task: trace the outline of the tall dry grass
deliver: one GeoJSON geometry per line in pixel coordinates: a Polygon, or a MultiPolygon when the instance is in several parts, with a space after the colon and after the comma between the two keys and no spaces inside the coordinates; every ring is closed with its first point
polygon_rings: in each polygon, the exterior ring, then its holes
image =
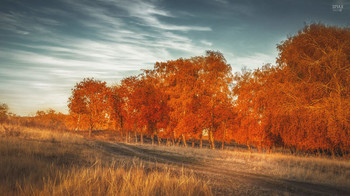
{"type": "Polygon", "coordinates": [[[0,193],[3,195],[212,195],[211,190],[207,183],[197,179],[195,175],[191,173],[181,173],[167,169],[161,169],[143,165],[143,163],[137,160],[129,160],[118,157],[105,156],[106,154],[93,142],[69,133],[62,133],[10,125],[0,125],[0,193]]]}
{"type": "Polygon", "coordinates": [[[107,167],[97,166],[93,168],[87,168],[83,169],[79,168],[75,168],[70,170],[66,173],[59,172],[56,176],[45,181],[42,188],[37,188],[33,189],[31,186],[20,187],[20,193],[40,195],[211,195],[209,187],[205,185],[192,176],[186,175],[175,176],[171,175],[171,172],[161,171],[153,171],[147,172],[142,166],[136,166],[126,169],[123,166],[117,165],[113,167],[107,167]]]}

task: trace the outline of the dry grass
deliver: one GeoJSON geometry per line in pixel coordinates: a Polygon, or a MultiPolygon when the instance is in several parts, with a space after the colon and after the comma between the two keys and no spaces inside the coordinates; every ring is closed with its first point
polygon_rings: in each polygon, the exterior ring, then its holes
{"type": "Polygon", "coordinates": [[[276,194],[289,193],[288,190],[282,189],[277,190],[259,183],[265,180],[283,184],[284,180],[290,180],[300,182],[311,182],[320,186],[327,185],[334,187],[350,187],[350,162],[339,158],[308,156],[299,156],[275,153],[254,153],[238,149],[234,151],[186,148],[173,146],[129,145],[104,142],[97,139],[89,140],[79,135],[68,132],[60,132],[0,124],[0,193],[4,195],[212,195],[212,190],[215,193],[228,194],[232,193],[246,195],[276,194]],[[146,160],[151,159],[168,160],[169,163],[155,162],[146,160]],[[263,175],[267,177],[262,179],[258,176],[263,175]],[[132,158],[134,155],[140,159],[132,158]],[[235,174],[245,174],[240,176],[235,174]]]}
{"type": "Polygon", "coordinates": [[[174,146],[166,147],[168,146],[158,146],[144,145],[143,148],[166,151],[172,153],[176,153],[181,156],[191,157],[195,157],[203,160],[203,162],[226,169],[242,172],[256,174],[261,174],[275,177],[281,179],[293,180],[303,182],[308,182],[335,186],[340,187],[350,187],[350,161],[345,159],[328,157],[306,156],[300,156],[277,153],[266,153],[250,152],[246,150],[223,150],[200,149],[186,148],[174,146]]]}
{"type": "Polygon", "coordinates": [[[225,159],[229,161],[238,163],[242,162],[248,166],[252,172],[259,173],[284,179],[294,180],[304,182],[311,182],[313,183],[330,185],[342,187],[350,187],[350,161],[335,159],[324,157],[317,157],[313,156],[309,157],[301,157],[276,153],[272,154],[246,153],[233,153],[225,159]]]}
{"type": "Polygon", "coordinates": [[[143,163],[137,160],[123,159],[123,157],[118,157],[104,156],[107,154],[103,150],[98,148],[94,141],[89,141],[81,137],[68,133],[53,132],[48,130],[43,130],[7,125],[0,125],[0,193],[6,195],[212,195],[211,190],[207,183],[200,180],[192,173],[181,173],[167,169],[161,169],[143,165],[143,163]]]}
{"type": "Polygon", "coordinates": [[[171,175],[171,171],[153,171],[149,172],[139,165],[126,169],[125,170],[125,165],[117,165],[107,168],[99,165],[92,168],[87,168],[83,169],[79,168],[75,168],[71,169],[66,173],[59,172],[55,178],[51,178],[45,181],[43,188],[33,188],[30,186],[26,186],[20,188],[20,193],[37,195],[210,195],[210,189],[202,183],[192,176],[185,175],[175,176],[171,175]]]}

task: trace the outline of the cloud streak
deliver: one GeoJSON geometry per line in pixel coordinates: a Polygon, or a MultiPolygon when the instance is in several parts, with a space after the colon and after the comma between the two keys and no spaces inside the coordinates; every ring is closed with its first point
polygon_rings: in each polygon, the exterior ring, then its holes
{"type": "Polygon", "coordinates": [[[198,31],[211,31],[210,27],[176,25],[160,21],[159,17],[177,18],[167,10],[158,7],[150,2],[136,1],[122,1],[118,2],[105,0],[92,3],[77,1],[60,1],[60,8],[46,7],[30,7],[31,13],[15,10],[7,12],[0,12],[0,34],[9,38],[4,42],[7,46],[0,46],[2,64],[0,70],[3,76],[0,80],[4,85],[0,86],[1,97],[0,102],[5,102],[9,104],[13,112],[24,115],[34,112],[32,108],[41,108],[51,103],[58,111],[67,112],[67,100],[70,95],[70,88],[85,77],[92,77],[114,83],[131,74],[140,73],[140,69],[150,68],[157,61],[175,58],[168,50],[173,50],[183,53],[198,55],[192,51],[202,52],[201,48],[185,35],[177,32],[198,31]],[[114,14],[112,10],[119,10],[114,14]],[[23,93],[27,95],[23,99],[23,93]]]}

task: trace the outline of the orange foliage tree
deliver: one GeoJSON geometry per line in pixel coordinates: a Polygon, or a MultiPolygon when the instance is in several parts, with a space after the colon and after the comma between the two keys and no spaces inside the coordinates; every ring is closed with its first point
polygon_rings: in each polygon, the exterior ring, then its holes
{"type": "Polygon", "coordinates": [[[188,59],[180,59],[173,61],[164,62],[155,64],[154,71],[158,77],[162,87],[168,96],[168,105],[170,109],[168,128],[167,131],[171,132],[173,139],[181,137],[186,147],[186,138],[190,138],[194,140],[202,137],[203,130],[208,130],[211,147],[215,148],[213,133],[219,135],[219,131],[225,131],[222,121],[226,121],[231,113],[226,110],[228,105],[232,104],[232,98],[230,90],[230,85],[232,80],[231,67],[226,62],[222,54],[218,52],[208,51],[204,57],[195,57],[188,59]]]}
{"type": "Polygon", "coordinates": [[[122,134],[124,129],[127,116],[126,105],[126,99],[127,95],[125,90],[122,85],[115,85],[110,88],[108,99],[108,103],[109,107],[108,108],[109,120],[108,127],[115,130],[119,130],[122,134]]]}
{"type": "Polygon", "coordinates": [[[329,27],[319,24],[314,24],[307,26],[295,36],[290,38],[277,47],[280,51],[277,63],[287,72],[286,76],[290,84],[285,93],[289,98],[289,105],[284,107],[293,117],[290,122],[294,125],[283,129],[297,133],[301,131],[304,134],[297,134],[300,136],[296,147],[304,150],[308,149],[315,150],[327,150],[333,153],[342,153],[350,149],[350,117],[350,28],[329,27]]]}
{"type": "Polygon", "coordinates": [[[259,69],[255,70],[254,72],[244,69],[241,74],[237,73],[235,77],[236,84],[233,90],[235,97],[235,106],[237,110],[237,128],[233,133],[235,141],[248,146],[249,149],[252,144],[260,149],[264,147],[272,147],[276,145],[280,145],[280,138],[278,133],[274,133],[275,124],[274,120],[280,119],[280,116],[277,115],[280,109],[281,95],[280,88],[281,90],[281,85],[275,83],[274,79],[278,79],[279,69],[266,65],[259,69]]]}
{"type": "Polygon", "coordinates": [[[160,142],[159,137],[159,131],[163,128],[164,124],[163,122],[166,118],[167,114],[167,107],[166,98],[161,89],[156,87],[157,81],[154,77],[151,72],[145,70],[145,73],[136,77],[129,77],[122,81],[122,84],[128,84],[123,88],[127,88],[127,103],[125,106],[128,113],[128,125],[129,129],[136,129],[141,135],[141,143],[144,133],[152,138],[152,145],[156,134],[158,137],[158,142],[160,142]]]}
{"type": "MultiPolygon", "coordinates": [[[[121,83],[122,84],[112,87],[116,89],[120,96],[120,103],[118,107],[119,107],[120,113],[119,117],[120,131],[122,136],[124,132],[125,134],[125,140],[127,143],[128,139],[128,135],[130,135],[130,130],[134,130],[136,132],[141,132],[141,136],[142,134],[142,129],[138,128],[137,125],[137,116],[138,108],[135,104],[134,97],[135,92],[138,81],[138,77],[132,76],[130,77],[124,78],[121,82],[121,83]]],[[[141,137],[141,142],[143,142],[143,137],[141,137]]]]}
{"type": "Polygon", "coordinates": [[[106,86],[106,82],[102,82],[98,80],[91,78],[84,78],[82,82],[77,83],[72,91],[72,95],[68,101],[68,105],[71,116],[75,116],[74,120],[76,125],[76,129],[81,128],[81,125],[87,125],[89,130],[89,136],[91,136],[91,131],[97,128],[104,129],[110,117],[108,114],[108,109],[109,105],[108,103],[108,99],[110,95],[110,89],[106,86]]]}
{"type": "Polygon", "coordinates": [[[350,128],[350,101],[349,97],[350,93],[350,44],[350,29],[333,27],[317,24],[313,24],[306,27],[296,35],[283,42],[278,48],[280,52],[276,67],[266,66],[253,72],[248,72],[236,77],[235,94],[237,98],[236,105],[239,111],[240,121],[237,138],[241,143],[252,143],[259,146],[268,147],[278,145],[290,148],[293,150],[316,151],[314,150],[341,154],[349,151],[350,136],[348,132],[350,128]]]}

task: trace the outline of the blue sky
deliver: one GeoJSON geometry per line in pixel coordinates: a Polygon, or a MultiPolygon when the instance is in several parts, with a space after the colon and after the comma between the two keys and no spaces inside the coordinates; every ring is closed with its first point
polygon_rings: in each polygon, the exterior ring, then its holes
{"type": "Polygon", "coordinates": [[[218,50],[223,53],[234,72],[239,71],[244,66],[254,69],[266,63],[274,64],[277,54],[276,45],[302,28],[305,23],[320,22],[330,25],[350,26],[350,2],[343,0],[245,0],[240,1],[218,0],[151,0],[147,1],[135,0],[13,0],[1,0],[0,5],[0,102],[8,104],[12,112],[21,115],[32,115],[38,110],[51,108],[64,113],[68,112],[67,101],[75,84],[85,77],[92,77],[105,81],[111,85],[117,83],[124,77],[140,73],[139,69],[150,69],[155,62],[201,55],[207,50],[218,50]],[[332,5],[343,5],[343,10],[333,10],[332,5]]]}

